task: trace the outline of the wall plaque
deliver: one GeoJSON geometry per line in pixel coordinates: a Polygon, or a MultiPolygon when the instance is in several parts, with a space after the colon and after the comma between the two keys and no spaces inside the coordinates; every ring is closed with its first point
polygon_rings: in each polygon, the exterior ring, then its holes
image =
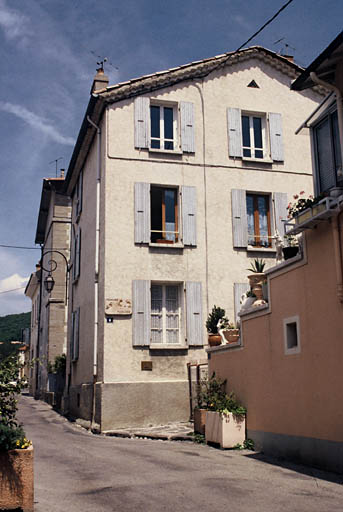
{"type": "Polygon", "coordinates": [[[106,299],[105,304],[105,314],[108,315],[131,315],[132,313],[132,303],[130,299],[126,299],[117,298],[113,299],[106,299]]]}
{"type": "Polygon", "coordinates": [[[152,361],[141,361],[141,370],[144,371],[152,371],[152,361]]]}

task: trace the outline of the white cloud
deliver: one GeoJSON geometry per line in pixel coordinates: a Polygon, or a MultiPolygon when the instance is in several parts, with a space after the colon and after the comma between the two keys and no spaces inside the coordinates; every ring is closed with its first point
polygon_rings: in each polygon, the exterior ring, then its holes
{"type": "Polygon", "coordinates": [[[31,308],[31,301],[24,294],[24,286],[25,288],[29,278],[21,276],[16,273],[1,280],[0,281],[0,316],[3,316],[9,314],[19,313],[29,311],[31,308]],[[12,292],[8,293],[1,293],[8,290],[16,290],[12,292]]]}
{"type": "Polygon", "coordinates": [[[48,136],[53,141],[61,144],[73,146],[75,142],[73,138],[61,135],[55,127],[51,125],[48,121],[25,108],[25,107],[7,102],[0,101],[0,110],[10,113],[18,117],[23,120],[32,127],[48,136]]]}
{"type": "Polygon", "coordinates": [[[17,290],[10,293],[17,294],[21,294],[23,293],[23,287],[25,287],[28,281],[29,277],[25,277],[18,275],[20,274],[15,273],[8,277],[1,280],[0,281],[0,293],[9,290],[17,290]]]}
{"type": "Polygon", "coordinates": [[[32,33],[29,27],[29,20],[26,16],[19,12],[9,8],[6,4],[5,0],[0,0],[0,26],[3,30],[6,38],[9,40],[19,39],[21,42],[25,43],[27,39],[32,33]]]}

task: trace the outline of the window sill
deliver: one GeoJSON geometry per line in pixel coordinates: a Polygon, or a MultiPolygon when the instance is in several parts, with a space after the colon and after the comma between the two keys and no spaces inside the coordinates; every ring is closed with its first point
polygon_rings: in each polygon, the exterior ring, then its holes
{"type": "Polygon", "coordinates": [[[272,248],[257,247],[251,246],[247,246],[247,252],[255,252],[272,253],[276,253],[276,249],[272,247],[272,248]]]}
{"type": "Polygon", "coordinates": [[[183,249],[184,247],[183,243],[179,242],[180,243],[175,243],[171,244],[167,243],[149,243],[149,247],[163,248],[166,249],[183,249]]]}
{"type": "Polygon", "coordinates": [[[181,155],[184,153],[180,150],[168,150],[153,148],[149,148],[149,153],[159,153],[168,154],[181,155]]]}
{"type": "Polygon", "coordinates": [[[242,157],[242,161],[251,162],[258,162],[262,163],[271,164],[273,163],[273,160],[268,158],[258,158],[246,157],[242,157]]]}
{"type": "Polygon", "coordinates": [[[163,349],[168,350],[187,350],[188,348],[188,346],[184,344],[161,344],[153,343],[155,344],[150,344],[149,347],[150,350],[159,350],[163,349]]]}

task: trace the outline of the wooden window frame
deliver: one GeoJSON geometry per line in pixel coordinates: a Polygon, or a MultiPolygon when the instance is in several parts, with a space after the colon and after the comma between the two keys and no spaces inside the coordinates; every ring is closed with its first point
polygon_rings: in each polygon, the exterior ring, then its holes
{"type": "MultiPolygon", "coordinates": [[[[151,190],[154,188],[159,188],[163,190],[162,199],[162,231],[161,229],[162,238],[158,239],[152,243],[165,244],[173,244],[178,243],[180,235],[179,230],[179,213],[178,188],[165,186],[161,186],[151,185],[151,190]],[[166,239],[165,236],[167,232],[165,228],[166,224],[166,215],[165,194],[165,190],[173,190],[174,194],[175,202],[174,210],[175,218],[175,241],[166,239]]],[[[150,228],[150,234],[157,231],[151,229],[151,225],[150,228]]]]}
{"type": "Polygon", "coordinates": [[[251,197],[253,198],[254,220],[254,229],[255,245],[252,247],[263,248],[272,248],[271,218],[270,196],[266,194],[246,193],[246,198],[251,197]],[[264,198],[267,208],[267,216],[268,238],[268,246],[261,245],[260,240],[260,227],[259,218],[258,199],[260,198],[264,198]]]}

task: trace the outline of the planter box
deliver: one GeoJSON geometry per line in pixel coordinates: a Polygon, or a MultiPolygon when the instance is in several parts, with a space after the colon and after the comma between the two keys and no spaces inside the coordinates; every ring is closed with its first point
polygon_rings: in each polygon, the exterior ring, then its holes
{"type": "Polygon", "coordinates": [[[7,452],[0,452],[0,473],[1,477],[0,484],[0,510],[15,510],[20,508],[25,512],[33,512],[34,508],[34,487],[33,464],[33,456],[34,452],[31,445],[28,449],[11,450],[7,452]]]}
{"type": "Polygon", "coordinates": [[[205,435],[205,429],[206,415],[207,411],[208,410],[204,409],[195,408],[194,411],[194,432],[200,434],[205,435]]]}
{"type": "Polygon", "coordinates": [[[206,442],[211,442],[220,444],[221,448],[232,448],[239,443],[239,444],[243,444],[245,437],[245,416],[236,417],[231,412],[229,415],[225,415],[218,412],[211,411],[207,411],[206,416],[206,431],[205,429],[206,442]]]}

